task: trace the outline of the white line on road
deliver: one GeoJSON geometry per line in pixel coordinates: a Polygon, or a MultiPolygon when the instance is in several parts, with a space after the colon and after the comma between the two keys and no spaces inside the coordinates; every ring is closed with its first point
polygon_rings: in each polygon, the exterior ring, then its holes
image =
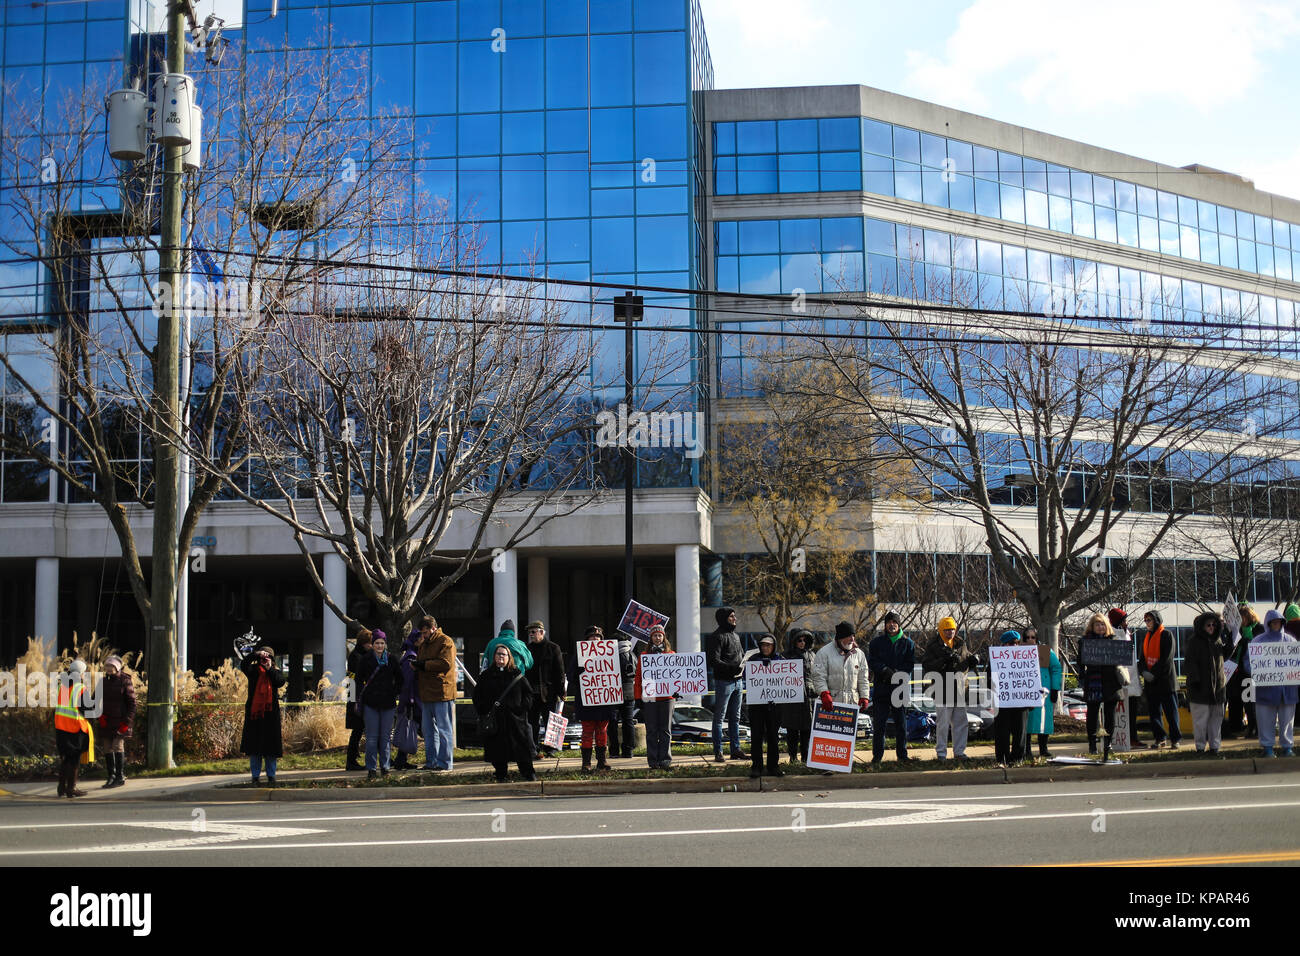
{"type": "MultiPolygon", "coordinates": [[[[745,827],[609,833],[542,834],[523,836],[499,836],[300,843],[282,843],[254,846],[207,845],[203,846],[160,846],[148,844],[113,848],[115,852],[239,849],[277,851],[295,849],[335,849],[377,847],[405,847],[443,845],[462,845],[507,842],[535,842],[604,839],[632,839],[648,837],[711,836],[771,832],[790,832],[794,829],[789,822],[778,826],[745,827]]],[[[997,814],[1016,806],[984,805],[969,808],[962,816],[936,814],[935,808],[906,804],[908,809],[926,811],[873,819],[822,824],[803,823],[800,831],[848,829],[881,826],[980,822],[985,823],[1033,820],[1050,820],[1094,817],[1094,811],[977,816],[971,814],[997,814]]],[[[1251,804],[1223,804],[1206,806],[1158,807],[1106,811],[1107,817],[1156,814],[1234,811],[1300,807],[1300,801],[1251,804]]],[[[0,851],[0,857],[53,855],[68,856],[86,853],[105,852],[103,848],[90,847],[83,849],[18,850],[0,851]]]]}
{"type": "MultiPolygon", "coordinates": [[[[870,809],[875,807],[892,808],[899,805],[1002,800],[1067,799],[1082,797],[1196,793],[1293,788],[1300,787],[1300,783],[1270,783],[1205,787],[1159,788],[978,795],[959,794],[950,797],[904,798],[882,802],[821,800],[792,803],[764,803],[643,807],[531,810],[509,809],[510,816],[561,816],[576,815],[751,811],[767,809],[870,809]]],[[[492,817],[492,810],[414,813],[355,814],[239,819],[240,824],[272,824],[319,823],[387,820],[450,819],[492,817]]],[[[101,827],[127,824],[117,818],[99,821],[19,824],[0,824],[0,831],[101,827]]],[[[215,806],[195,800],[196,805],[215,806]]],[[[176,821],[164,821],[158,825],[169,825],[176,821]]],[[[583,799],[575,795],[562,799],[583,799]]]]}

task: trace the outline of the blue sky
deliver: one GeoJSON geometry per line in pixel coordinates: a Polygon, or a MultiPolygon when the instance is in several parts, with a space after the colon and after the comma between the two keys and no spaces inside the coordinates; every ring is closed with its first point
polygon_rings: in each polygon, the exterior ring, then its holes
{"type": "Polygon", "coordinates": [[[733,88],[861,83],[1176,166],[1197,162],[1245,176],[1261,189],[1300,199],[1300,2],[1293,0],[968,0],[701,0],[718,88],[733,88]]]}

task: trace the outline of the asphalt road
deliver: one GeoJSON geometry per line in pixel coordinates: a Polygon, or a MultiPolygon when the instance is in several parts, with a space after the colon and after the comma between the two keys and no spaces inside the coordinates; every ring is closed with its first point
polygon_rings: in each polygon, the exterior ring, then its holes
{"type": "Polygon", "coordinates": [[[473,800],[415,800],[197,805],[150,802],[91,805],[65,802],[0,800],[0,866],[173,866],[240,867],[274,865],[317,867],[405,865],[858,865],[1154,863],[1235,865],[1300,863],[1300,782],[1287,775],[1271,780],[1233,776],[1158,781],[1082,782],[817,792],[815,785],[779,792],[473,800]]]}

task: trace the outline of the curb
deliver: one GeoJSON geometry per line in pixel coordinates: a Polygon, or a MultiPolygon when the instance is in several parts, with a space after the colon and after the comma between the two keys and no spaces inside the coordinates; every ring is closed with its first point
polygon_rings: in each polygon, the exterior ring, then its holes
{"type": "Polygon", "coordinates": [[[403,799],[460,799],[514,797],[545,797],[730,792],[786,792],[797,790],[888,789],[927,786],[973,786],[1018,783],[1268,774],[1300,772],[1300,761],[1250,759],[1211,761],[1193,759],[1163,762],[1147,766],[1136,764],[1091,767],[1079,765],[1001,769],[904,771],[874,774],[799,775],[779,778],[719,777],[662,778],[493,784],[456,784],[378,788],[286,788],[251,790],[222,787],[145,797],[144,800],[201,803],[363,801],[403,799]]]}

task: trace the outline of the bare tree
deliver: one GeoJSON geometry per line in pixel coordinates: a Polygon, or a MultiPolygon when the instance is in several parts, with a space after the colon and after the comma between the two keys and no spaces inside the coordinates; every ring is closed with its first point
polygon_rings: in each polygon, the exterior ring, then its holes
{"type": "Polygon", "coordinates": [[[8,90],[0,163],[7,226],[0,240],[9,252],[39,267],[46,307],[30,319],[55,371],[52,388],[0,352],[12,388],[8,401],[26,406],[24,418],[0,434],[0,445],[8,454],[33,459],[63,483],[71,500],[93,501],[104,511],[117,537],[127,581],[145,621],[150,620],[151,594],[137,542],[137,526],[153,505],[151,457],[157,443],[177,443],[204,460],[179,523],[178,567],[205,508],[250,465],[247,407],[231,398],[230,381],[257,329],[261,306],[298,296],[314,282],[312,255],[326,244],[334,262],[347,263],[361,246],[356,230],[373,220],[399,187],[389,162],[410,135],[409,124],[382,118],[355,126],[367,100],[368,66],[356,53],[332,50],[327,43],[309,53],[267,53],[256,70],[242,70],[232,59],[198,73],[211,98],[206,104],[203,160],[187,173],[184,188],[193,281],[177,293],[192,327],[182,360],[193,370],[181,403],[186,412],[183,434],[162,434],[152,412],[153,386],[162,357],[155,347],[155,319],[173,298],[157,286],[162,165],[159,148],[101,178],[87,176],[100,162],[104,122],[98,89],[66,100],[53,118],[8,90]]]}
{"type": "Polygon", "coordinates": [[[1078,304],[1053,306],[1056,315],[984,315],[970,308],[960,289],[928,290],[923,298],[953,306],[861,307],[875,337],[869,344],[812,338],[816,357],[835,371],[852,407],[871,419],[893,453],[910,456],[929,491],[926,505],[979,526],[997,574],[1011,586],[1039,633],[1056,648],[1060,621],[1118,589],[1120,580],[1095,580],[1116,529],[1140,525],[1142,542],[1127,557],[1141,563],[1154,555],[1177,525],[1193,511],[1192,497],[1236,479],[1247,467],[1245,456],[1272,461],[1284,451],[1276,438],[1286,426],[1263,410],[1281,406],[1287,390],[1276,379],[1249,393],[1242,385],[1257,358],[1217,347],[1212,329],[1197,339],[1175,340],[1143,320],[1059,317],[1060,312],[1085,312],[1078,304]]]}

